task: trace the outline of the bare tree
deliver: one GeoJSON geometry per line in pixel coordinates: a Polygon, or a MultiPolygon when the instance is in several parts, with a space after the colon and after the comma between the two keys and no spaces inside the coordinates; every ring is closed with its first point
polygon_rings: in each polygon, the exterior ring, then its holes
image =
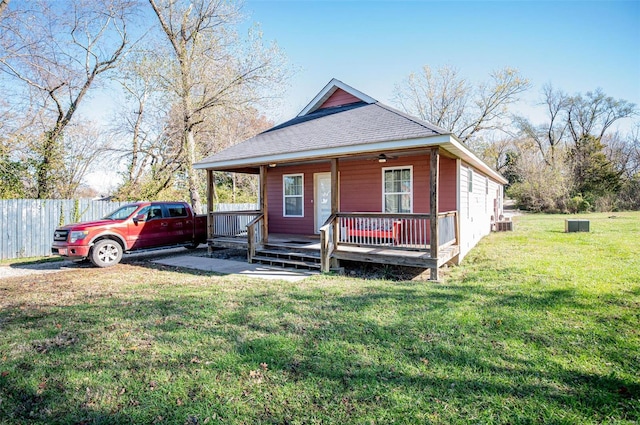
{"type": "Polygon", "coordinates": [[[531,123],[529,119],[521,116],[514,117],[515,122],[522,135],[529,138],[534,141],[545,163],[550,166],[555,167],[557,158],[557,151],[563,142],[568,131],[567,114],[567,108],[569,104],[569,98],[562,90],[555,90],[551,84],[546,84],[542,91],[543,95],[541,103],[545,108],[548,115],[548,122],[537,126],[531,123]]]}
{"type": "Polygon", "coordinates": [[[429,65],[425,65],[420,74],[413,73],[402,83],[395,87],[395,99],[403,110],[452,132],[463,142],[467,144],[484,132],[504,129],[506,125],[502,120],[508,116],[508,106],[518,100],[518,95],[530,87],[529,81],[521,76],[517,69],[505,68],[491,73],[487,81],[474,86],[459,74],[458,70],[447,66],[437,69],[435,74],[429,65]]]}
{"type": "Polygon", "coordinates": [[[584,95],[578,94],[568,99],[567,110],[567,123],[572,140],[576,142],[583,139],[588,136],[592,136],[601,141],[607,129],[619,119],[631,117],[637,115],[638,111],[635,104],[627,102],[626,100],[618,100],[606,95],[600,88],[592,92],[588,92],[584,95]]]}
{"type": "MultiPolygon", "coordinates": [[[[274,123],[267,119],[254,108],[249,107],[244,109],[226,110],[220,109],[216,111],[212,111],[214,115],[209,123],[203,123],[200,133],[203,148],[210,152],[214,153],[254,136],[272,127],[274,123]]],[[[225,194],[219,197],[217,191],[214,186],[214,200],[224,202],[239,202],[241,196],[243,202],[256,202],[257,197],[258,183],[256,175],[233,173],[225,173],[219,172],[214,174],[217,183],[230,187],[230,196],[225,198],[225,194]]]]}
{"type": "Polygon", "coordinates": [[[239,17],[239,9],[234,3],[223,0],[148,0],[171,47],[172,54],[164,59],[171,61],[172,71],[165,80],[167,89],[175,96],[177,107],[181,114],[182,144],[181,158],[192,205],[197,212],[203,211],[198,183],[193,166],[199,156],[196,144],[198,126],[207,120],[207,116],[213,109],[238,107],[264,99],[264,88],[277,86],[283,83],[286,73],[283,66],[283,56],[275,45],[264,47],[259,33],[251,33],[248,42],[241,42],[233,28],[239,17]]]}
{"type": "Polygon", "coordinates": [[[109,149],[107,136],[101,133],[96,126],[89,122],[83,122],[82,124],[72,125],[68,126],[63,138],[63,148],[64,152],[62,160],[62,169],[56,170],[59,174],[58,179],[61,183],[56,194],[61,198],[69,199],[74,197],[78,191],[82,186],[83,181],[93,164],[101,158],[109,149]]]}
{"type": "Polygon", "coordinates": [[[119,161],[127,164],[127,168],[123,175],[123,182],[116,194],[116,198],[129,200],[140,199],[152,199],[170,186],[175,172],[180,168],[179,155],[181,148],[175,139],[180,140],[171,131],[170,113],[171,97],[164,91],[160,76],[165,74],[161,68],[163,63],[153,51],[142,50],[131,54],[121,64],[119,73],[115,78],[124,90],[126,103],[122,106],[113,121],[114,125],[113,132],[122,139],[121,144],[112,150],[119,161]]]}
{"type": "Polygon", "coordinates": [[[56,183],[56,170],[63,169],[62,147],[64,132],[91,88],[97,84],[100,75],[114,68],[125,51],[128,42],[126,22],[133,5],[127,0],[112,0],[102,3],[78,0],[69,0],[65,7],[45,1],[32,0],[19,3],[19,8],[4,24],[5,31],[0,42],[0,68],[13,79],[23,84],[23,92],[38,100],[36,112],[42,126],[42,132],[35,149],[37,160],[36,168],[37,198],[46,198],[54,195],[56,183]]]}

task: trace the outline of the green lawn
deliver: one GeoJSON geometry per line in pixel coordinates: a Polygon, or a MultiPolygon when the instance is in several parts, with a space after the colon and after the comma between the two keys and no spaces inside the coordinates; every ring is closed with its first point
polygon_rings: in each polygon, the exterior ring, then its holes
{"type": "Polygon", "coordinates": [[[640,213],[580,215],[591,220],[591,233],[563,234],[565,215],[517,216],[513,232],[495,233],[484,239],[460,265],[445,272],[445,282],[374,280],[337,276],[319,276],[295,283],[232,278],[140,264],[122,264],[110,269],[83,268],[64,273],[0,280],[0,423],[13,424],[154,424],[356,424],[549,423],[556,424],[635,423],[640,422],[640,213]]]}

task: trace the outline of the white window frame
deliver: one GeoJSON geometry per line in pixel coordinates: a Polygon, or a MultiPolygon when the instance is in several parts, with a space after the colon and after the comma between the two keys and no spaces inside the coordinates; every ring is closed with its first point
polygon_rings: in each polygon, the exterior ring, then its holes
{"type": "MultiPolygon", "coordinates": [[[[384,167],[382,169],[382,202],[381,211],[384,213],[386,210],[385,199],[385,195],[388,195],[385,191],[385,171],[404,170],[408,169],[410,172],[410,190],[409,194],[410,198],[410,213],[413,213],[414,206],[413,185],[414,178],[413,177],[413,165],[408,165],[406,166],[384,167]]],[[[397,193],[393,192],[388,194],[403,194],[403,192],[399,192],[397,193]]]]}
{"type": "Polygon", "coordinates": [[[468,168],[468,173],[467,190],[469,193],[473,193],[473,185],[474,173],[472,169],[470,168],[468,168]]]}
{"type": "Polygon", "coordinates": [[[294,174],[283,174],[282,185],[283,191],[282,189],[283,199],[283,217],[304,217],[304,194],[305,190],[304,181],[304,173],[298,173],[294,174]],[[301,195],[286,195],[286,185],[285,181],[287,177],[301,177],[301,181],[302,191],[301,195]],[[287,198],[301,198],[302,202],[301,203],[302,210],[300,215],[295,215],[287,214],[286,207],[286,202],[287,198]]]}

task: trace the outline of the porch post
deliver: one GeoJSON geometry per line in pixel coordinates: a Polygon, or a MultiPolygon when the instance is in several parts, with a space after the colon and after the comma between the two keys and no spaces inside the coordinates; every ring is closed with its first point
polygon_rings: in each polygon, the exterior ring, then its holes
{"type": "Polygon", "coordinates": [[[439,270],[437,265],[439,237],[438,228],[438,194],[439,172],[439,147],[435,147],[430,150],[430,231],[431,235],[430,252],[430,257],[436,261],[436,266],[430,269],[430,280],[434,280],[437,281],[439,277],[438,274],[439,270]]]}
{"type": "Polygon", "coordinates": [[[206,209],[207,217],[207,235],[208,253],[211,254],[212,250],[211,244],[208,242],[213,239],[214,231],[214,220],[212,215],[214,199],[213,198],[213,187],[214,183],[213,174],[213,170],[207,168],[207,211],[206,209]]]}
{"type": "MultiPolygon", "coordinates": [[[[338,158],[331,158],[331,215],[337,214],[340,210],[339,181],[339,177],[338,158]]],[[[339,218],[333,220],[333,235],[334,251],[337,246],[340,236],[339,218]]],[[[335,269],[339,268],[339,260],[332,258],[331,261],[331,267],[335,269]]]]}
{"type": "Polygon", "coordinates": [[[331,214],[336,214],[340,210],[339,201],[339,194],[338,171],[338,159],[334,157],[331,161],[331,214]]]}
{"type": "Polygon", "coordinates": [[[260,209],[263,214],[262,227],[263,242],[266,243],[268,240],[268,213],[267,190],[267,165],[261,165],[260,168],[260,206],[259,204],[260,209]]]}

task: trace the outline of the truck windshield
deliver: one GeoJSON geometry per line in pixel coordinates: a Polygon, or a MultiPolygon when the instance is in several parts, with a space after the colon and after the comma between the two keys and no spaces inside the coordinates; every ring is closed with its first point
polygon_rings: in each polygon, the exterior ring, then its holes
{"type": "Polygon", "coordinates": [[[130,216],[138,207],[138,205],[128,205],[122,207],[108,215],[104,217],[104,219],[121,220],[123,220],[130,216]]]}

